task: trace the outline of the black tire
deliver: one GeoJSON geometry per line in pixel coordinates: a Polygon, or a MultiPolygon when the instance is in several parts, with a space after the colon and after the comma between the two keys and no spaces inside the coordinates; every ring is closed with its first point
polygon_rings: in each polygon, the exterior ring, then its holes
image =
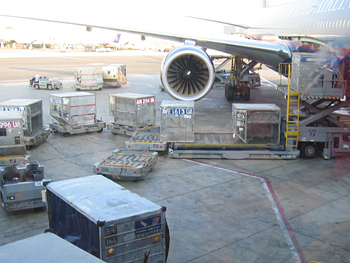
{"type": "Polygon", "coordinates": [[[34,87],[35,89],[39,89],[39,85],[37,84],[35,84],[34,87]]]}
{"type": "Polygon", "coordinates": [[[233,87],[229,84],[225,84],[225,96],[228,102],[229,101],[233,101],[234,97],[234,87],[233,87]]]}
{"type": "Polygon", "coordinates": [[[48,84],[47,87],[48,90],[52,90],[52,85],[48,84]]]}
{"type": "Polygon", "coordinates": [[[300,156],[305,159],[311,159],[315,157],[316,155],[317,149],[316,144],[310,143],[302,143],[302,145],[300,147],[300,156]]]}
{"type": "Polygon", "coordinates": [[[241,84],[242,96],[241,94],[243,101],[249,101],[250,99],[250,89],[248,85],[244,83],[241,84]]]}

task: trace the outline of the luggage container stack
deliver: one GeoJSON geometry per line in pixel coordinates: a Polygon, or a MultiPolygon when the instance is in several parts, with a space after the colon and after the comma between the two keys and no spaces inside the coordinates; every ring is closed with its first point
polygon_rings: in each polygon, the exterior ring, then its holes
{"type": "Polygon", "coordinates": [[[38,145],[47,139],[50,133],[50,129],[44,129],[43,125],[43,121],[42,100],[36,99],[14,99],[6,101],[0,103],[0,111],[5,112],[17,112],[21,116],[23,121],[24,141],[25,145],[29,148],[38,145]]]}
{"type": "Polygon", "coordinates": [[[107,125],[108,130],[110,130],[112,134],[119,134],[132,135],[136,130],[147,127],[154,126],[155,124],[155,96],[151,95],[147,95],[131,93],[122,93],[118,94],[110,94],[109,109],[109,114],[111,118],[114,122],[107,125]]]}
{"type": "Polygon", "coordinates": [[[116,149],[118,150],[114,150],[112,155],[101,162],[94,164],[94,173],[103,175],[110,179],[115,180],[126,180],[137,181],[145,177],[148,172],[154,167],[158,159],[158,153],[154,152],[150,153],[145,151],[135,151],[116,149]]]}
{"type": "Polygon", "coordinates": [[[158,205],[129,191],[114,182],[100,175],[92,175],[84,177],[50,183],[46,187],[46,198],[50,229],[59,236],[106,262],[114,263],[131,262],[144,262],[153,263],[166,262],[169,249],[170,238],[165,215],[166,208],[158,205]]]}
{"type": "Polygon", "coordinates": [[[119,87],[122,85],[127,83],[126,70],[126,65],[124,64],[112,64],[101,68],[102,69],[102,73],[103,87],[119,87]]]}
{"type": "Polygon", "coordinates": [[[103,88],[102,84],[98,83],[97,74],[97,70],[94,68],[78,68],[74,70],[74,75],[75,83],[73,87],[73,89],[78,90],[100,90],[103,88]]]}
{"type": "Polygon", "coordinates": [[[49,124],[51,129],[56,132],[75,134],[98,131],[99,133],[106,127],[106,123],[96,118],[97,111],[96,108],[96,101],[95,94],[86,92],[81,92],[77,93],[68,93],[50,94],[50,114],[54,121],[49,124]]]}

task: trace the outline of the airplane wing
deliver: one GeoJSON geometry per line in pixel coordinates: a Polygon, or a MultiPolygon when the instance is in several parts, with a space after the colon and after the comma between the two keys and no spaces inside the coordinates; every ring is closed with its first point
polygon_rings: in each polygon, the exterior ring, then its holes
{"type": "Polygon", "coordinates": [[[60,20],[40,19],[32,17],[25,17],[4,15],[0,14],[0,16],[11,17],[51,22],[84,26],[91,31],[91,28],[99,28],[113,30],[120,32],[132,33],[185,43],[185,45],[170,52],[164,60],[162,65],[161,74],[161,78],[164,89],[173,97],[180,100],[199,100],[209,93],[214,83],[215,77],[215,70],[209,57],[202,48],[207,48],[219,51],[233,55],[237,55],[253,61],[262,63],[276,69],[279,63],[290,61],[292,54],[292,47],[284,42],[266,42],[239,37],[231,38],[222,36],[218,38],[210,37],[193,36],[181,34],[172,34],[148,30],[142,30],[131,28],[105,25],[96,23],[92,24],[80,23],[60,20]]]}

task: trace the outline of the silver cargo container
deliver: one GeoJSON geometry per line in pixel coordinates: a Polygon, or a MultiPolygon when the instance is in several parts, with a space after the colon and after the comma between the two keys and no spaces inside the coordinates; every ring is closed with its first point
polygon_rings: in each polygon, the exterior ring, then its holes
{"type": "Polygon", "coordinates": [[[194,142],[194,101],[177,101],[163,100],[160,106],[161,116],[160,130],[160,134],[164,141],[171,142],[194,142]]]}
{"type": "Polygon", "coordinates": [[[99,90],[103,88],[102,84],[98,83],[97,72],[98,71],[94,68],[78,68],[74,70],[74,75],[75,83],[73,87],[73,89],[78,90],[99,90]]]}
{"type": "Polygon", "coordinates": [[[23,121],[21,115],[17,112],[0,112],[0,165],[8,166],[13,165],[19,165],[30,161],[30,156],[26,152],[24,143],[23,130],[23,121]]]}
{"type": "Polygon", "coordinates": [[[101,68],[103,69],[102,70],[102,75],[103,85],[104,87],[113,86],[119,87],[120,86],[127,83],[126,72],[126,65],[124,64],[112,64],[101,68]]]}
{"type": "Polygon", "coordinates": [[[277,105],[273,104],[259,104],[237,103],[233,103],[232,106],[233,130],[233,137],[237,136],[244,144],[256,145],[267,144],[276,145],[280,143],[280,133],[281,111],[277,105]]]}
{"type": "Polygon", "coordinates": [[[54,233],[84,250],[107,262],[119,263],[130,262],[143,262],[154,263],[166,262],[167,254],[169,247],[169,234],[166,222],[165,213],[166,208],[158,205],[133,193],[101,175],[88,176],[50,183],[46,186],[46,195],[49,220],[49,226],[54,233]]]}
{"type": "Polygon", "coordinates": [[[50,131],[43,128],[43,121],[42,100],[38,99],[12,99],[0,103],[0,111],[5,112],[18,112],[21,116],[23,120],[24,142],[27,147],[35,146],[39,144],[48,138],[50,131]]]}
{"type": "Polygon", "coordinates": [[[103,261],[82,250],[63,239],[52,233],[48,232],[40,234],[0,246],[0,262],[13,263],[30,263],[28,262],[45,263],[49,262],[52,263],[103,263],[103,261]]]}
{"type": "Polygon", "coordinates": [[[96,99],[95,94],[86,92],[73,92],[71,93],[66,93],[50,94],[50,115],[58,122],[53,122],[49,124],[51,129],[58,132],[75,134],[73,133],[81,133],[95,131],[102,131],[106,124],[96,118],[97,111],[96,106],[96,99]]]}
{"type": "Polygon", "coordinates": [[[131,135],[136,129],[141,128],[147,127],[155,125],[155,95],[149,95],[130,93],[123,93],[119,94],[110,94],[109,114],[114,123],[108,124],[108,128],[113,134],[118,133],[127,134],[131,135]]]}

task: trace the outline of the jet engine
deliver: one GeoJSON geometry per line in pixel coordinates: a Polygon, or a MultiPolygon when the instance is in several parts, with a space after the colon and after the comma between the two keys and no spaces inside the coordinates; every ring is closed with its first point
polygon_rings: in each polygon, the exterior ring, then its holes
{"type": "Polygon", "coordinates": [[[198,47],[189,45],[185,45],[172,50],[163,60],[161,68],[161,79],[164,89],[175,99],[187,101],[199,100],[208,94],[212,87],[215,79],[215,70],[211,60],[207,53],[198,47]]]}

